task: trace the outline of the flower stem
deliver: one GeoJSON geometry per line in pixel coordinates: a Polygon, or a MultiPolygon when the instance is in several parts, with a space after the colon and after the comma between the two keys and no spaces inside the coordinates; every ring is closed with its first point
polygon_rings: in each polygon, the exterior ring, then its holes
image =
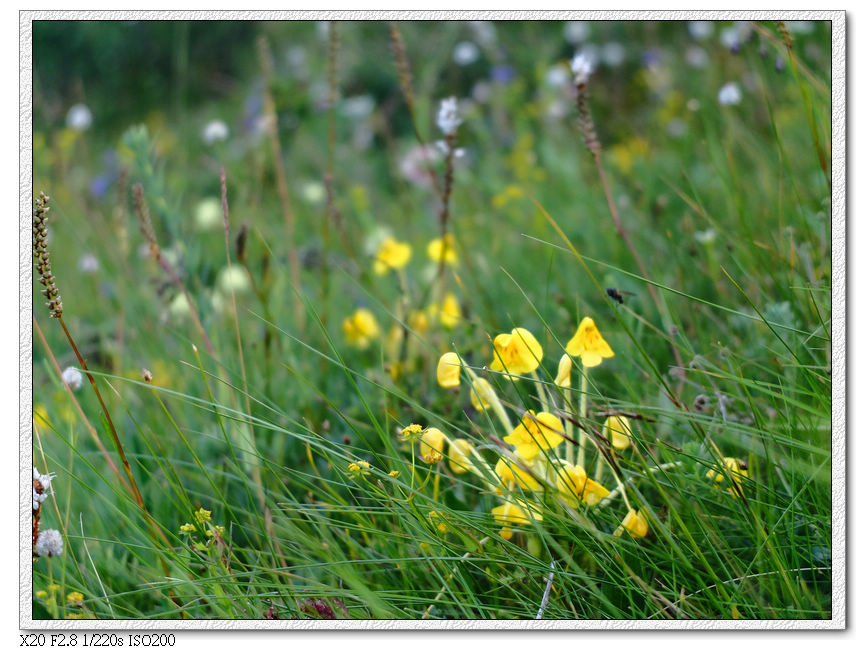
{"type": "MultiPolygon", "coordinates": [[[[580,400],[579,409],[579,421],[585,426],[584,422],[587,414],[588,369],[583,365],[583,371],[581,375],[580,400]]],[[[581,427],[579,439],[579,447],[577,459],[577,465],[584,466],[585,460],[585,452],[587,441],[587,436],[585,430],[581,427]]]]}

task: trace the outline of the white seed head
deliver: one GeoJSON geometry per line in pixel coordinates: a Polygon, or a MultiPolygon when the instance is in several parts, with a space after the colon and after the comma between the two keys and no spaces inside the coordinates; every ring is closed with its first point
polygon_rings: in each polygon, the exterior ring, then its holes
{"type": "Polygon", "coordinates": [[[585,84],[588,80],[593,71],[594,67],[592,59],[584,53],[581,52],[575,55],[571,62],[571,69],[574,75],[575,83],[578,86],[585,84]]]}
{"type": "Polygon", "coordinates": [[[213,120],[207,123],[202,131],[202,138],[207,145],[211,145],[217,142],[226,140],[229,136],[229,129],[225,122],[218,120],[213,120]]]}
{"type": "Polygon", "coordinates": [[[92,125],[92,114],[89,108],[83,104],[76,104],[69,109],[66,116],[66,123],[68,128],[77,131],[85,131],[92,125]]]}
{"type": "Polygon", "coordinates": [[[48,557],[60,555],[63,551],[63,540],[59,531],[55,529],[48,529],[42,531],[39,535],[35,547],[36,553],[42,557],[48,557]]]}
{"type": "Polygon", "coordinates": [[[81,372],[77,368],[70,366],[65,369],[62,373],[62,379],[73,391],[77,390],[81,387],[83,378],[81,372]]]}
{"type": "Polygon", "coordinates": [[[719,91],[718,96],[718,100],[721,105],[738,105],[742,99],[742,93],[737,83],[733,82],[727,82],[719,91]]]}
{"type": "Polygon", "coordinates": [[[437,118],[437,124],[440,130],[446,135],[451,135],[455,133],[457,128],[462,122],[458,110],[458,106],[456,97],[450,97],[441,101],[440,109],[437,118]]]}

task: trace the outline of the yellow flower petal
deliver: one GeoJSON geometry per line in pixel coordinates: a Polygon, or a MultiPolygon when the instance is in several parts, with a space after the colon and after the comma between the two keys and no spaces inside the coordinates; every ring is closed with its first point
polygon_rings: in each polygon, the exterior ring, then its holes
{"type": "Polygon", "coordinates": [[[380,333],[380,328],[373,314],[367,309],[363,308],[359,308],[350,316],[344,320],[342,326],[344,334],[349,344],[359,348],[364,349],[368,347],[372,340],[378,337],[380,333]]]}
{"type": "Polygon", "coordinates": [[[396,241],[394,238],[390,237],[383,241],[379,247],[374,260],[373,269],[377,275],[384,275],[390,270],[397,270],[405,267],[411,258],[412,250],[409,244],[396,241]]]}
{"type": "Polygon", "coordinates": [[[557,479],[557,489],[568,502],[574,503],[582,498],[587,480],[587,475],[585,470],[582,466],[576,465],[564,464],[560,470],[557,479]]]}
{"type": "Polygon", "coordinates": [[[544,449],[548,450],[554,448],[563,442],[563,433],[564,429],[560,420],[554,415],[544,412],[536,414],[530,410],[525,413],[520,423],[509,436],[504,437],[504,441],[516,446],[518,455],[529,463],[544,449]]]}
{"type": "Polygon", "coordinates": [[[566,352],[572,356],[580,357],[584,367],[593,367],[601,364],[603,358],[613,357],[614,353],[608,344],[603,338],[593,320],[586,316],[581,322],[575,334],[566,346],[566,352]]]}
{"type": "Polygon", "coordinates": [[[625,450],[630,446],[632,433],[630,422],[625,416],[610,416],[605,421],[603,431],[603,435],[610,440],[613,447],[619,450],[625,450]]]}
{"type": "Polygon", "coordinates": [[[442,460],[445,440],[445,434],[440,430],[431,426],[425,431],[421,437],[420,448],[420,457],[422,461],[428,464],[434,464],[442,460]]]}
{"type": "Polygon", "coordinates": [[[533,491],[542,489],[539,482],[528,472],[519,467],[517,463],[500,458],[495,467],[495,473],[502,479],[504,483],[514,482],[523,490],[529,490],[533,491]]]}
{"type": "Polygon", "coordinates": [[[611,493],[606,489],[603,485],[589,478],[586,482],[582,497],[584,503],[589,506],[596,505],[611,493]]]}
{"type": "Polygon", "coordinates": [[[427,248],[427,253],[430,259],[436,263],[440,263],[444,259],[445,264],[455,266],[458,261],[455,245],[455,237],[450,233],[446,233],[443,238],[437,238],[431,241],[427,248]]]}
{"type": "Polygon", "coordinates": [[[451,470],[456,474],[463,474],[471,470],[472,465],[470,457],[473,447],[469,440],[463,439],[454,439],[450,445],[448,455],[448,463],[451,470]]]}
{"type": "Polygon", "coordinates": [[[495,393],[491,384],[485,378],[479,378],[471,384],[471,389],[470,398],[472,406],[479,411],[485,410],[495,398],[495,393]]]}
{"type": "Polygon", "coordinates": [[[459,356],[454,352],[446,352],[440,359],[437,366],[437,380],[440,386],[447,388],[455,387],[460,385],[460,375],[461,365],[459,356]]]}
{"type": "Polygon", "coordinates": [[[645,537],[648,532],[648,523],[644,516],[638,510],[630,509],[618,529],[614,532],[614,536],[620,536],[626,529],[632,537],[645,537]]]}
{"type": "Polygon", "coordinates": [[[571,373],[573,364],[570,356],[567,353],[562,355],[559,362],[557,375],[554,381],[555,384],[563,388],[571,387],[571,373]]]}
{"type": "Polygon", "coordinates": [[[530,373],[537,368],[543,356],[543,351],[541,346],[532,334],[524,328],[514,328],[510,334],[504,333],[497,335],[493,342],[495,350],[494,359],[489,367],[495,371],[519,375],[530,373]]]}

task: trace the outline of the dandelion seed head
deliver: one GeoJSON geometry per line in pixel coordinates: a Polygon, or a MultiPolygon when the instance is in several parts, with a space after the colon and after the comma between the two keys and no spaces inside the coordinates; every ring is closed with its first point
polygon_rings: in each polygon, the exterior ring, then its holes
{"type": "Polygon", "coordinates": [[[66,123],[68,128],[77,131],[82,132],[88,129],[92,124],[92,112],[85,104],[76,104],[69,109],[66,116],[66,123]]]}
{"type": "Polygon", "coordinates": [[[462,122],[458,109],[457,98],[453,96],[442,100],[437,118],[437,127],[446,135],[452,135],[456,133],[456,129],[462,122]]]}
{"type": "Polygon", "coordinates": [[[59,531],[55,529],[47,529],[40,533],[35,546],[36,553],[42,557],[48,557],[60,555],[63,551],[63,540],[59,531]]]}
{"type": "Polygon", "coordinates": [[[594,59],[584,52],[580,52],[575,55],[571,62],[571,69],[573,73],[576,86],[584,85],[588,80],[594,69],[594,59]]]}
{"type": "Polygon", "coordinates": [[[218,120],[212,120],[206,124],[202,132],[202,139],[206,145],[212,145],[218,142],[227,140],[229,136],[229,129],[225,122],[218,120]]]}
{"type": "Polygon", "coordinates": [[[62,379],[73,391],[78,390],[81,386],[83,378],[81,372],[77,368],[70,366],[65,369],[62,373],[62,379]]]}

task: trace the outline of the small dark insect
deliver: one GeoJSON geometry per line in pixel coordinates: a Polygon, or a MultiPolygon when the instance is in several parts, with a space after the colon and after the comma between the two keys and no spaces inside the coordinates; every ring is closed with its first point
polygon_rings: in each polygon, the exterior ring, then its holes
{"type": "Polygon", "coordinates": [[[620,304],[624,304],[624,296],[627,295],[632,296],[637,295],[631,292],[623,291],[619,291],[617,288],[611,287],[606,289],[606,292],[609,297],[620,304]]]}

